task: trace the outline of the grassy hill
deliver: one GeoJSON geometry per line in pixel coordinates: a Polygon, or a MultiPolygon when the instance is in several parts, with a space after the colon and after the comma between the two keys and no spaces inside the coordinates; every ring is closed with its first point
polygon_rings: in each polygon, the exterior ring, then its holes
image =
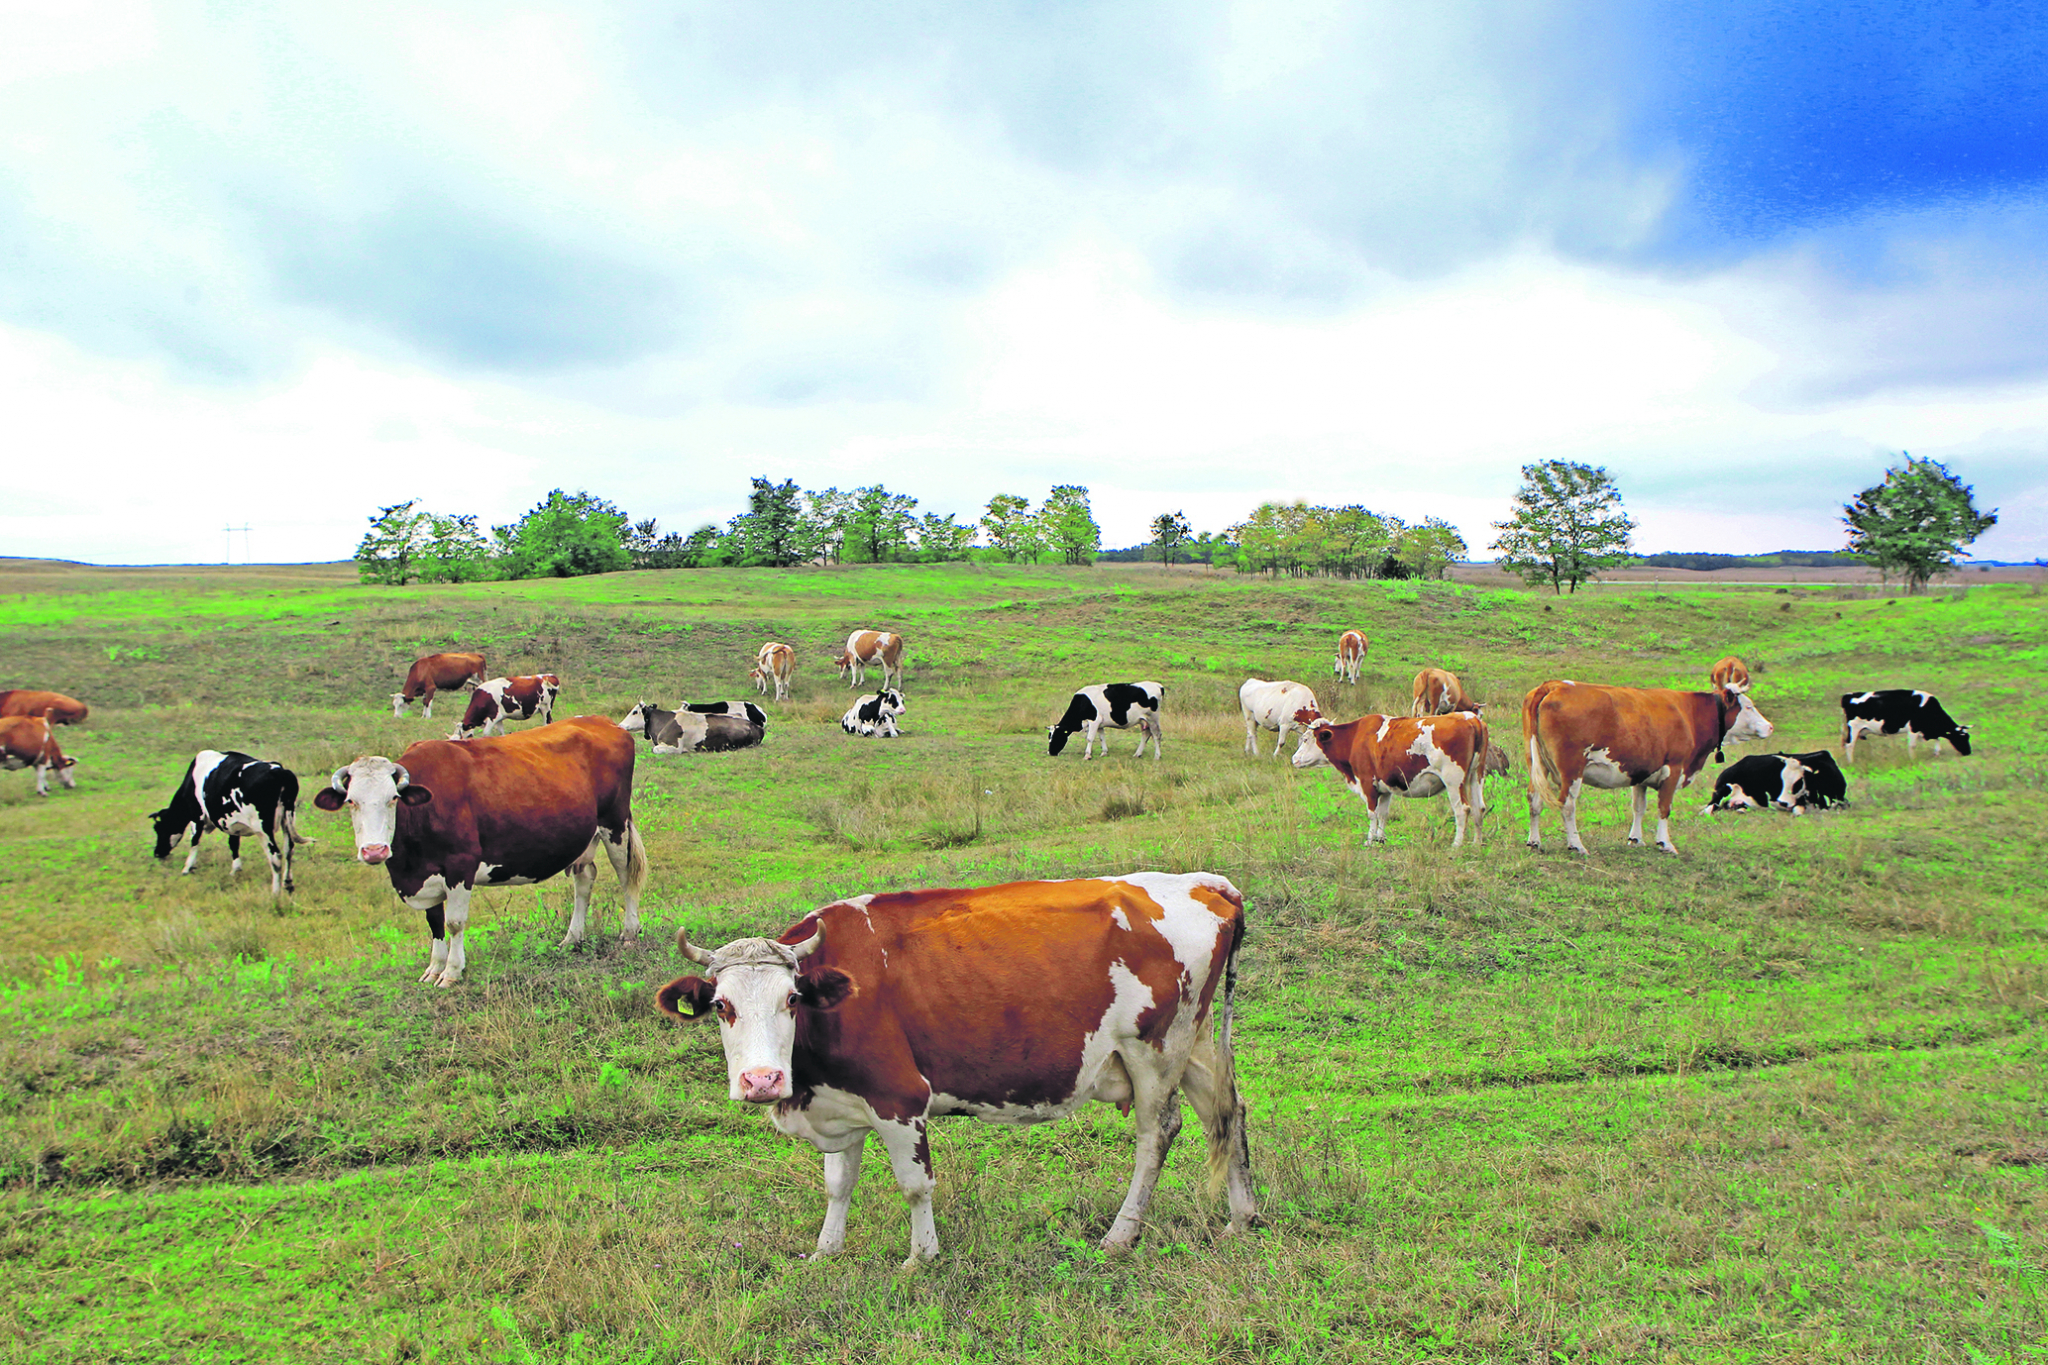
{"type": "Polygon", "coordinates": [[[91,723],[61,734],[80,786],[39,801],[27,773],[0,774],[0,1179],[0,1356],[9,1359],[1647,1359],[2016,1359],[2044,1341],[2048,900],[2042,891],[2048,596],[2013,585],[1901,601],[1858,588],[1621,590],[1567,599],[1440,584],[1269,582],[1182,570],[884,566],[823,571],[685,571],[403,590],[358,587],[346,567],[110,570],[0,563],[0,686],[53,686],[93,703],[91,723]],[[1238,1047],[1267,1226],[1231,1240],[1198,1201],[1198,1143],[1176,1150],[1139,1252],[1108,1260],[1093,1249],[1129,1179],[1129,1128],[1112,1109],[1034,1131],[943,1124],[935,1135],[942,1261],[904,1273],[905,1221],[884,1163],[871,1155],[841,1259],[809,1261],[824,1200],[817,1156],[726,1101],[717,1038],[656,1016],[649,989],[680,971],[671,940],[776,932],[817,903],[859,891],[1135,869],[1218,870],[1249,894],[1238,1047]],[[230,746],[287,762],[312,783],[348,759],[452,731],[459,700],[395,721],[387,699],[419,652],[480,647],[494,673],[557,671],[565,714],[741,695],[754,648],[771,637],[798,647],[797,687],[757,752],[640,759],[635,796],[654,870],[641,945],[622,950],[608,870],[594,900],[602,947],[561,951],[567,884],[478,892],[463,986],[424,988],[425,928],[353,854],[346,820],[303,809],[298,894],[275,906],[257,870],[231,881],[218,835],[190,878],[151,860],[147,822],[197,748],[230,746]],[[1519,752],[1519,694],[1544,677],[1695,687],[1723,653],[1746,657],[1783,750],[1835,744],[1842,691],[1927,686],[1973,729],[1977,756],[1906,762],[1901,741],[1862,744],[1848,811],[1801,819],[1696,815],[1704,791],[1686,792],[1676,857],[1621,848],[1626,796],[1592,792],[1581,809],[1591,858],[1526,850],[1523,774],[1489,781],[1486,842],[1453,854],[1443,802],[1399,802],[1387,848],[1364,848],[1365,808],[1330,775],[1244,757],[1234,689],[1248,674],[1308,681],[1335,716],[1401,709],[1418,666],[1448,665],[1493,706],[1495,738],[1519,752]],[[1043,730],[1080,683],[1153,677],[1167,684],[1165,760],[1047,758],[1043,730]],[[856,626],[901,630],[910,645],[904,740],[854,741],[835,725],[849,695],[823,661],[856,626]],[[1329,685],[1334,635],[1355,625],[1373,640],[1361,685],[1329,685]]]}

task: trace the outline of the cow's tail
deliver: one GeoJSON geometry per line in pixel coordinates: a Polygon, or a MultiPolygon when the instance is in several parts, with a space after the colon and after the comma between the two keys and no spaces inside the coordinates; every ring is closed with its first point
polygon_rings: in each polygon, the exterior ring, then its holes
{"type": "Polygon", "coordinates": [[[648,878],[649,866],[636,820],[629,818],[627,824],[627,864],[623,890],[635,897],[641,893],[648,878]]]}
{"type": "Polygon", "coordinates": [[[1545,742],[1541,732],[1541,705],[1550,690],[1550,684],[1540,686],[1529,694],[1524,703],[1524,729],[1531,750],[1529,784],[1532,797],[1554,806],[1562,804],[1562,781],[1551,746],[1545,742]]]}
{"type": "Polygon", "coordinates": [[[1208,1149],[1206,1197],[1213,1201],[1222,1195],[1228,1179],[1234,1149],[1242,1151],[1249,1169],[1247,1122],[1236,1082],[1233,1033],[1236,960],[1245,934],[1244,908],[1240,912],[1226,959],[1222,1015],[1216,1036],[1214,1093],[1224,1121],[1207,1131],[1208,1149]]]}

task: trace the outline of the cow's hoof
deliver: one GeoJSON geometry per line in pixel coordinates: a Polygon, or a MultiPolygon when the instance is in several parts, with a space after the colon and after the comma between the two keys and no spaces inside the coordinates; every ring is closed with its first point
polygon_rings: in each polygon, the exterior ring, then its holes
{"type": "Polygon", "coordinates": [[[438,969],[431,968],[420,978],[421,984],[441,985],[441,974],[438,969]]]}
{"type": "Polygon", "coordinates": [[[1659,850],[1667,854],[1676,855],[1678,851],[1674,845],[1666,843],[1658,845],[1659,850]]]}

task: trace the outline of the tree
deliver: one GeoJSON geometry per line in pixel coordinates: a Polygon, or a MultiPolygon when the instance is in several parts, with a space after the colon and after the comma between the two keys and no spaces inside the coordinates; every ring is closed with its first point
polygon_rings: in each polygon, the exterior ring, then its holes
{"type": "Polygon", "coordinates": [[[1623,511],[1618,487],[1605,469],[1559,459],[1523,466],[1523,483],[1516,494],[1510,519],[1493,525],[1499,535],[1493,546],[1503,567],[1522,576],[1531,587],[1547,582],[1559,593],[1593,579],[1599,570],[1624,563],[1635,524],[1623,511]]]}
{"type": "Polygon", "coordinates": [[[582,491],[570,495],[557,487],[516,523],[494,527],[493,534],[505,560],[509,578],[562,577],[621,570],[630,567],[631,559],[623,541],[629,519],[612,502],[582,491]]]}
{"type": "Polygon", "coordinates": [[[1067,564],[1076,565],[1092,563],[1094,553],[1100,546],[1100,530],[1092,515],[1086,486],[1062,485],[1051,488],[1038,516],[1045,544],[1061,555],[1067,564]]]}
{"type": "Polygon", "coordinates": [[[1171,513],[1164,513],[1152,519],[1151,530],[1153,540],[1160,548],[1162,561],[1168,568],[1173,565],[1177,547],[1192,537],[1194,531],[1182,510],[1171,513]]]}
{"type": "Polygon", "coordinates": [[[1905,579],[1909,593],[1921,592],[1934,575],[1953,570],[1957,553],[1997,522],[1996,509],[1980,514],[1973,505],[1972,490],[1937,460],[1916,460],[1902,451],[1903,464],[1888,470],[1882,483],[1863,490],[1845,507],[1842,519],[1848,529],[1848,549],[1873,561],[1888,580],[1895,573],[1905,579]]]}
{"type": "Polygon", "coordinates": [[[414,574],[413,562],[425,538],[428,515],[417,511],[417,499],[382,508],[368,519],[371,528],[357,548],[354,557],[358,564],[360,581],[403,586],[414,574]]]}
{"type": "Polygon", "coordinates": [[[925,563],[963,561],[978,529],[974,523],[959,524],[951,513],[942,517],[935,513],[925,513],[921,519],[916,536],[916,546],[919,559],[925,563]]]}
{"type": "Polygon", "coordinates": [[[1460,531],[1440,518],[1428,517],[1421,526],[1404,528],[1395,550],[1396,559],[1415,576],[1423,578],[1446,578],[1452,563],[1464,559],[1470,551],[1460,531]]]}
{"type": "Polygon", "coordinates": [[[865,562],[883,563],[894,550],[908,547],[916,524],[914,514],[919,500],[907,495],[890,493],[882,484],[855,489],[852,495],[852,514],[847,533],[848,542],[865,562]]]}
{"type": "Polygon", "coordinates": [[[490,543],[478,525],[478,516],[426,514],[423,539],[418,551],[419,578],[423,582],[454,582],[475,581],[495,577],[490,543]]]}
{"type": "Polygon", "coordinates": [[[829,486],[826,490],[806,492],[803,516],[807,539],[817,560],[826,564],[842,561],[845,538],[855,514],[853,495],[829,486]]]}
{"type": "MultiPolygon", "coordinates": [[[[1028,544],[1035,540],[1035,520],[1031,514],[1029,499],[1016,495],[998,494],[991,498],[980,523],[990,545],[1012,561],[1022,558],[1028,544]]],[[[1036,546],[1031,550],[1035,560],[1036,546]]]]}
{"type": "Polygon", "coordinates": [[[750,565],[784,567],[810,560],[811,555],[802,508],[802,491],[792,479],[779,484],[758,476],[750,478],[749,510],[732,521],[732,533],[737,543],[737,562],[750,565]]]}

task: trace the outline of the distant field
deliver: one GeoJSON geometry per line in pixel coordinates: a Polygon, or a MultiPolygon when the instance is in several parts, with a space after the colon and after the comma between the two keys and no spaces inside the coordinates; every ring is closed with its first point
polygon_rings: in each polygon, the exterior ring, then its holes
{"type": "Polygon", "coordinates": [[[80,785],[38,800],[27,772],[0,775],[0,1359],[26,1361],[1764,1360],[2018,1362],[2048,1357],[2048,596],[2022,577],[1900,600],[1865,587],[1613,586],[1559,600],[1496,584],[1277,582],[1154,567],[684,571],[403,590],[357,586],[349,566],[105,570],[0,560],[0,686],[53,686],[92,703],[91,722],[60,733],[80,785]],[[859,891],[1137,869],[1218,870],[1250,896],[1237,1037],[1265,1226],[1234,1240],[1199,1200],[1199,1143],[1177,1147],[1138,1252],[1108,1259],[1094,1249],[1129,1179],[1129,1125],[1112,1110],[1026,1132],[962,1123],[935,1132],[941,1261],[905,1273],[906,1221],[885,1165],[870,1155],[842,1258],[808,1260],[825,1204],[817,1155],[727,1101],[715,1032],[659,1018],[649,988],[679,973],[672,940],[776,932],[817,903],[859,891]],[[798,646],[797,687],[757,752],[640,760],[635,797],[654,871],[642,946],[618,948],[615,882],[598,878],[598,948],[559,951],[567,884],[479,892],[462,987],[424,988],[425,928],[353,854],[346,820],[305,809],[297,895],[273,906],[259,850],[232,883],[218,835],[189,879],[151,861],[148,822],[197,748],[235,747],[287,762],[314,784],[339,763],[452,730],[461,698],[395,721],[387,699],[419,652],[481,647],[494,673],[557,671],[564,715],[744,694],[753,649],[770,637],[798,646]],[[1841,691],[1928,686],[1973,728],[1976,756],[1907,763],[1901,741],[1863,744],[1847,811],[1803,818],[1698,816],[1703,790],[1686,792],[1674,856],[1622,848],[1626,796],[1587,796],[1588,860],[1526,849],[1523,773],[1491,780],[1485,843],[1453,854],[1443,802],[1399,802],[1387,848],[1364,848],[1365,808],[1330,775],[1242,756],[1234,689],[1246,675],[1300,678],[1339,716],[1402,708],[1418,666],[1448,665],[1494,707],[1495,737],[1517,752],[1519,694],[1546,677],[1691,687],[1723,653],[1744,655],[1783,750],[1836,745],[1841,691]],[[1077,684],[1138,677],[1167,684],[1164,761],[1045,756],[1043,731],[1077,684]],[[834,723],[848,695],[823,661],[855,626],[899,629],[910,643],[904,740],[852,741],[834,723]],[[1373,639],[1362,684],[1330,687],[1333,637],[1353,625],[1373,639]]]}

